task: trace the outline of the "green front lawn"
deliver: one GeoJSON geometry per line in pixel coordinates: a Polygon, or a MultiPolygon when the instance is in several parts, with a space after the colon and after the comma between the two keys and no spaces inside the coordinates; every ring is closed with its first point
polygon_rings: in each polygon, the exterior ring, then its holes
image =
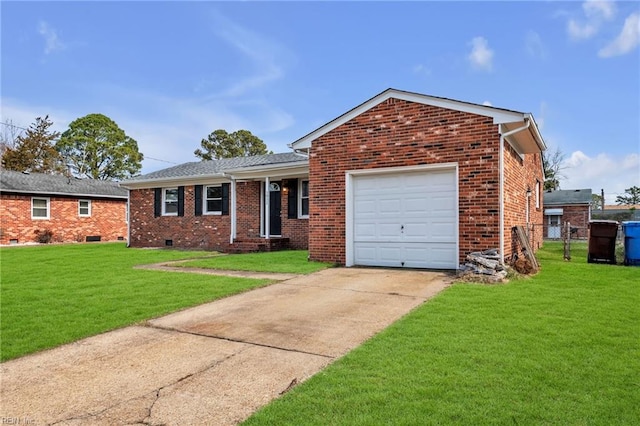
{"type": "Polygon", "coordinates": [[[501,285],[456,284],[301,385],[258,412],[247,421],[247,425],[442,424],[479,424],[640,425],[640,268],[586,263],[586,244],[574,244],[571,263],[562,260],[562,243],[547,243],[538,254],[543,269],[537,276],[501,285]]]}
{"type": "Polygon", "coordinates": [[[268,280],[261,280],[193,274],[187,274],[133,269],[134,265],[162,262],[211,255],[207,252],[138,249],[128,248],[122,243],[105,244],[54,245],[26,247],[0,248],[1,263],[0,314],[0,345],[2,361],[159,316],[174,311],[206,302],[267,284],[268,280]]]}
{"type": "Polygon", "coordinates": [[[178,263],[173,266],[215,269],[220,269],[244,271],[251,271],[300,274],[309,274],[330,267],[332,264],[312,261],[307,261],[308,255],[308,251],[298,250],[286,250],[267,253],[248,253],[240,256],[234,255],[225,255],[178,263]]]}

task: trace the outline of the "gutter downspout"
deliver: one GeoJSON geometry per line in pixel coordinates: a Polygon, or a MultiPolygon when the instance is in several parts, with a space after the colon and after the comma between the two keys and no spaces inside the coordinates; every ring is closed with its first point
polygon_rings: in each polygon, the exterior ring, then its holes
{"type": "Polygon", "coordinates": [[[502,124],[499,124],[500,143],[499,162],[500,175],[499,178],[499,202],[500,206],[499,213],[499,222],[500,232],[499,236],[500,242],[500,261],[504,266],[504,241],[505,237],[504,232],[504,142],[505,138],[511,135],[527,129],[531,125],[531,120],[527,117],[524,118],[526,124],[523,126],[504,133],[502,131],[502,124]]]}
{"type": "Polygon", "coordinates": [[[127,200],[126,210],[127,226],[127,247],[131,247],[131,221],[130,200],[130,195],[131,191],[132,190],[128,189],[127,200]]]}

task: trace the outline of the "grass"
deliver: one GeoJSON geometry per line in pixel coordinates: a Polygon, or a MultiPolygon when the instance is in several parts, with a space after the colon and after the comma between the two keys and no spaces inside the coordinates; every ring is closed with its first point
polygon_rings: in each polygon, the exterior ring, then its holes
{"type": "Polygon", "coordinates": [[[134,265],[183,259],[212,254],[207,252],[138,249],[128,248],[123,243],[19,247],[0,249],[1,262],[0,315],[0,349],[2,361],[135,323],[267,284],[269,280],[260,280],[192,274],[184,274],[132,269],[134,265]]]}
{"type": "Polygon", "coordinates": [[[289,250],[266,253],[248,253],[240,256],[232,255],[226,255],[194,260],[177,264],[174,266],[201,268],[267,272],[283,273],[306,274],[312,273],[330,267],[332,264],[319,262],[307,261],[308,251],[298,250],[289,250]]]}
{"type": "Polygon", "coordinates": [[[456,284],[304,383],[247,419],[246,425],[296,424],[312,425],[429,424],[502,424],[633,425],[640,423],[640,268],[586,263],[586,244],[574,244],[571,262],[562,261],[562,243],[547,243],[538,254],[543,269],[537,276],[501,285],[456,284]]]}

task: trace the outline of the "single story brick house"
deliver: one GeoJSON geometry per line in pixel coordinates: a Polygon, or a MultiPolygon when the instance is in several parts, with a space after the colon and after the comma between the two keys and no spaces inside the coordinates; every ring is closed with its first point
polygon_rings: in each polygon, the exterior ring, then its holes
{"type": "MultiPolygon", "coordinates": [[[[130,192],[130,245],[136,247],[176,246],[228,251],[269,250],[280,245],[309,250],[309,259],[353,265],[442,269],[456,269],[469,252],[498,247],[503,259],[509,260],[518,247],[511,233],[514,226],[543,222],[541,183],[544,179],[541,154],[546,147],[532,114],[392,89],[388,89],[290,144],[293,152],[259,156],[187,163],[121,182],[130,192]]],[[[539,242],[543,239],[540,227],[530,240],[539,242]]]]}
{"type": "Polygon", "coordinates": [[[70,178],[66,176],[1,170],[0,175],[0,245],[36,242],[40,233],[51,231],[51,242],[77,242],[91,240],[111,241],[124,240],[127,234],[127,209],[128,191],[114,182],[86,179],[70,178]]]}
{"type": "Polygon", "coordinates": [[[566,190],[546,191],[544,194],[544,220],[543,224],[544,232],[544,237],[550,239],[560,239],[562,236],[562,227],[564,223],[569,222],[572,232],[572,238],[585,239],[588,237],[588,224],[591,219],[591,213],[592,189],[577,189],[575,190],[566,190]]]}

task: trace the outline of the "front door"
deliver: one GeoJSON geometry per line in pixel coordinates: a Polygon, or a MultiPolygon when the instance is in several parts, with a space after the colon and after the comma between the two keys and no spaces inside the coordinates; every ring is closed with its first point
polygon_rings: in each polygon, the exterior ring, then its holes
{"type": "Polygon", "coordinates": [[[269,220],[269,236],[281,236],[281,182],[271,182],[269,186],[269,210],[265,216],[267,216],[269,220]]]}

